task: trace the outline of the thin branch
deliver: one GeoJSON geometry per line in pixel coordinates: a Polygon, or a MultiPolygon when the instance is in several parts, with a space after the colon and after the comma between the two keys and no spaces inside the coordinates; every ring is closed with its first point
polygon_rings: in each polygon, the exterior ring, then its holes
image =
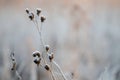
{"type": "Polygon", "coordinates": [[[52,61],[54,65],[55,63],[56,66],[59,70],[61,74],[64,79],[65,80],[67,80],[63,72],[58,64],[54,61],[52,61]]]}
{"type": "Polygon", "coordinates": [[[14,53],[11,53],[10,55],[12,63],[12,68],[11,69],[13,72],[14,70],[16,75],[18,79],[18,80],[22,80],[22,78],[18,72],[16,68],[17,62],[16,64],[16,60],[14,56],[14,53]]]}

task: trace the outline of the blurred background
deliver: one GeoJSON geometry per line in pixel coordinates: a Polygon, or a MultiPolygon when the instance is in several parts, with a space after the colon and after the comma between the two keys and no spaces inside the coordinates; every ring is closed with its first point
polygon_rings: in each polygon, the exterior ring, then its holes
{"type": "Polygon", "coordinates": [[[0,0],[0,80],[16,80],[14,74],[10,70],[11,66],[10,55],[11,51],[15,51],[15,56],[17,63],[17,69],[21,76],[22,76],[22,80],[50,80],[46,71],[40,68],[39,71],[36,66],[33,62],[32,53],[36,50],[41,50],[40,47],[39,35],[33,23],[29,20],[27,15],[24,9],[28,8],[33,11],[35,11],[37,7],[42,9],[42,15],[46,16],[46,20],[43,25],[42,36],[45,43],[50,45],[52,53],[55,53],[55,58],[56,62],[60,65],[62,69],[65,74],[74,73],[74,80],[120,80],[120,41],[120,0],[0,0]]]}

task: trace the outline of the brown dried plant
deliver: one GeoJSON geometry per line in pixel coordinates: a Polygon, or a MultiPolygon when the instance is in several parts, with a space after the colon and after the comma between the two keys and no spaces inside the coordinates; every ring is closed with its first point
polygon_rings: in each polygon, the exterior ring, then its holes
{"type": "Polygon", "coordinates": [[[18,72],[16,68],[17,65],[14,52],[11,52],[10,57],[12,62],[12,66],[11,71],[14,72],[18,80],[22,80],[22,78],[18,72]]]}
{"type": "MultiPolygon", "coordinates": [[[[53,52],[50,52],[50,46],[49,45],[45,45],[42,38],[42,32],[41,34],[42,29],[42,24],[45,22],[46,18],[45,17],[41,15],[42,10],[38,8],[36,9],[36,13],[31,12],[27,7],[26,12],[27,13],[29,18],[34,24],[39,34],[40,42],[41,42],[42,50],[41,52],[37,51],[33,52],[32,56],[34,57],[34,61],[33,62],[39,67],[37,68],[42,67],[51,74],[51,76],[52,80],[67,80],[66,76],[65,75],[58,64],[54,61],[54,56],[53,52]],[[39,21],[41,24],[41,25],[39,25],[39,21]]],[[[68,79],[71,80],[72,80],[72,78],[68,79]]]]}

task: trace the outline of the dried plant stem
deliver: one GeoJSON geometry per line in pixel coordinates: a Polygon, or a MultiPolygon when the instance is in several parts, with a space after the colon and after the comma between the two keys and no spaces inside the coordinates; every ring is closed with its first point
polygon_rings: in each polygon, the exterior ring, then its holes
{"type": "Polygon", "coordinates": [[[34,24],[39,34],[40,42],[43,49],[42,54],[39,53],[41,52],[35,52],[33,53],[33,57],[36,58],[36,57],[39,59],[35,59],[34,62],[36,64],[39,66],[39,63],[40,64],[40,66],[41,66],[43,67],[48,71],[52,74],[51,75],[52,80],[67,80],[59,65],[54,61],[53,60],[54,57],[53,54],[49,53],[49,49],[50,49],[49,45],[44,45],[44,43],[42,37],[42,26],[43,22],[47,19],[43,16],[39,16],[40,15],[41,11],[42,10],[37,9],[37,14],[31,13],[27,8],[26,11],[28,15],[28,17],[29,17],[31,21],[33,21],[34,24]],[[42,63],[41,65],[40,63],[41,61],[42,60],[44,61],[42,62],[46,65],[44,66],[42,66],[42,63]],[[39,20],[39,17],[40,17],[41,25],[38,24],[39,20]],[[56,65],[54,67],[51,65],[56,65]],[[58,75],[59,74],[61,75],[58,75]]]}
{"type": "Polygon", "coordinates": [[[11,70],[14,71],[15,71],[16,77],[17,75],[18,80],[22,80],[22,78],[18,72],[16,68],[17,62],[16,64],[16,60],[14,56],[14,53],[11,53],[10,55],[12,62],[12,66],[11,70]]]}
{"type": "MultiPolygon", "coordinates": [[[[37,21],[33,21],[36,27],[39,34],[40,41],[42,45],[41,45],[44,49],[44,44],[42,40],[42,34],[37,21]]],[[[40,26],[41,28],[42,30],[42,25],[40,26]]],[[[42,24],[42,23],[41,22],[41,24],[42,24]]]]}
{"type": "MultiPolygon", "coordinates": [[[[58,68],[60,72],[61,73],[63,78],[65,79],[63,80],[67,80],[59,65],[54,61],[53,62],[58,68]]],[[[42,38],[42,32],[41,34],[42,28],[42,21],[41,23],[41,30],[38,30],[40,38],[43,48],[44,48],[44,45],[42,38]]],[[[53,68],[51,68],[50,70],[51,76],[52,74],[52,79],[55,80],[54,74],[53,73],[51,69],[53,68]]],[[[44,58],[45,57],[42,57],[44,61],[45,65],[47,63],[44,58]]],[[[38,24],[38,22],[36,26],[40,26],[38,24]]],[[[51,65],[50,65],[50,67],[53,67],[51,65]]],[[[46,49],[44,49],[44,50],[45,50],[46,49]]],[[[44,51],[43,50],[43,52],[44,52],[44,51]]]]}
{"type": "Polygon", "coordinates": [[[44,44],[42,36],[42,23],[43,25],[42,21],[41,24],[39,34],[41,39],[41,43],[42,43],[44,49],[44,44]]]}
{"type": "Polygon", "coordinates": [[[22,79],[20,75],[16,69],[16,74],[19,80],[23,80],[22,79]]]}
{"type": "MultiPolygon", "coordinates": [[[[41,45],[44,49],[44,45],[42,37],[42,32],[41,34],[42,28],[42,21],[41,24],[40,29],[37,21],[35,22],[34,20],[34,23],[38,31],[40,39],[42,45],[41,45]]],[[[56,80],[53,73],[51,69],[49,70],[51,74],[52,80],[56,80]]],[[[47,63],[44,58],[43,56],[42,56],[44,63],[47,64],[47,63]]],[[[43,50],[43,52],[44,52],[44,51],[43,50]]],[[[41,64],[41,66],[42,66],[42,65],[41,64]]]]}
{"type": "Polygon", "coordinates": [[[63,80],[67,80],[65,76],[60,67],[55,61],[51,61],[54,62],[52,63],[56,65],[62,75],[62,77],[65,79],[63,80]]]}
{"type": "Polygon", "coordinates": [[[51,69],[50,70],[51,75],[52,79],[52,80],[56,80],[53,73],[51,69]]]}
{"type": "MultiPolygon", "coordinates": [[[[42,22],[41,22],[40,30],[38,32],[39,32],[40,39],[43,47],[44,48],[44,43],[43,43],[43,39],[42,39],[42,32],[41,31],[42,31],[42,22]]],[[[50,65],[50,70],[49,70],[51,74],[52,80],[57,80],[55,79],[54,75],[51,69],[52,69],[50,65]]],[[[45,64],[47,63],[45,60],[44,57],[42,57],[44,61],[45,64]]],[[[44,49],[43,53],[46,50],[44,49]]],[[[38,23],[37,24],[38,24],[38,23]]],[[[38,26],[38,25],[37,25],[38,26]]]]}
{"type": "MultiPolygon", "coordinates": [[[[37,20],[34,20],[33,22],[35,26],[36,27],[39,34],[40,41],[42,45],[41,45],[43,48],[44,50],[44,45],[42,39],[42,34],[38,24],[37,20]]],[[[45,64],[47,63],[44,58],[45,57],[42,57],[45,64]]],[[[42,24],[42,23],[41,22],[41,24],[42,24]]],[[[41,27],[42,27],[42,26],[41,25],[41,27]]]]}
{"type": "MultiPolygon", "coordinates": [[[[51,69],[51,66],[49,71],[51,74],[51,76],[52,80],[56,80],[53,73],[51,69]]],[[[44,68],[44,67],[41,63],[40,66],[44,68]]]]}

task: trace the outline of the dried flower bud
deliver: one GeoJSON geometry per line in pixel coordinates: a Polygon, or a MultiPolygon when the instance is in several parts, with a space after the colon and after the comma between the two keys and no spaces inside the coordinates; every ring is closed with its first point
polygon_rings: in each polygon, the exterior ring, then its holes
{"type": "Polygon", "coordinates": [[[41,22],[44,22],[46,19],[44,16],[41,16],[41,22]]]}
{"type": "Polygon", "coordinates": [[[41,12],[41,9],[37,8],[36,12],[37,10],[37,15],[39,16],[41,12]]]}
{"type": "Polygon", "coordinates": [[[29,10],[30,9],[26,8],[26,13],[29,14],[29,10]]]}
{"type": "Polygon", "coordinates": [[[46,64],[44,68],[48,71],[50,70],[50,68],[48,64],[46,64]]]}
{"type": "Polygon", "coordinates": [[[29,15],[30,20],[33,20],[34,19],[34,15],[35,14],[31,13],[29,15]]]}
{"type": "Polygon", "coordinates": [[[41,60],[41,58],[37,59],[35,59],[34,62],[35,64],[39,65],[41,60]]]}
{"type": "Polygon", "coordinates": [[[52,52],[50,55],[49,53],[49,59],[51,63],[52,59],[53,61],[54,55],[52,52]]]}
{"type": "Polygon", "coordinates": [[[50,47],[49,45],[45,45],[45,48],[47,52],[49,51],[50,47]]]}
{"type": "Polygon", "coordinates": [[[34,53],[33,51],[33,57],[37,57],[36,56],[40,57],[41,56],[39,51],[35,51],[34,53]]]}

